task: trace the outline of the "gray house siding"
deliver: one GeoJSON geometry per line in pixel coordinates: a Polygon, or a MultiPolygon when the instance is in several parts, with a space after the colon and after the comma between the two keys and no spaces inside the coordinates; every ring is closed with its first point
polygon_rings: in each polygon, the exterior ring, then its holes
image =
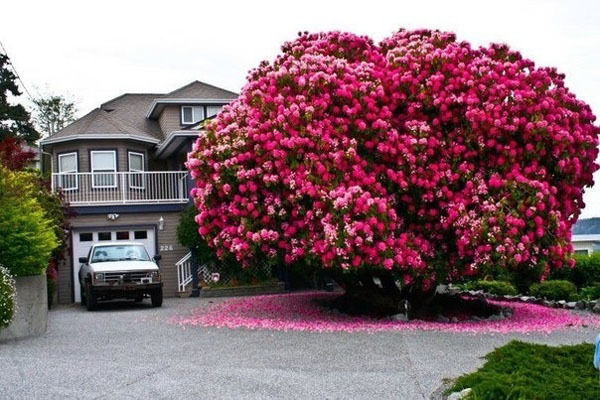
{"type": "Polygon", "coordinates": [[[90,151],[95,150],[117,150],[117,165],[118,171],[128,171],[128,151],[132,151],[144,153],[147,167],[149,162],[148,151],[148,146],[135,141],[121,140],[92,140],[86,139],[57,144],[52,147],[52,172],[58,172],[58,155],[74,151],[78,152],[78,168],[79,172],[91,172],[90,165],[90,151]]]}
{"type": "Polygon", "coordinates": [[[164,135],[167,136],[170,132],[182,129],[180,112],[180,105],[167,105],[164,109],[160,115],[158,120],[159,124],[164,135]]]}

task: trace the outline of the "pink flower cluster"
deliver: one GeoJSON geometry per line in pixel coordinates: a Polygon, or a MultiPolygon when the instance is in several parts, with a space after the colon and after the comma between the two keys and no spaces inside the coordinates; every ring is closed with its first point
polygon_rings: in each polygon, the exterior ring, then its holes
{"type": "Polygon", "coordinates": [[[196,141],[187,164],[197,184],[192,193],[198,208],[199,233],[222,255],[230,252],[246,265],[259,257],[278,257],[288,263],[309,258],[325,267],[357,268],[378,266],[404,274],[406,281],[419,277],[427,284],[480,273],[489,266],[518,270],[536,267],[546,271],[571,264],[570,231],[580,212],[584,187],[593,185],[599,131],[590,108],[565,88],[563,76],[551,68],[540,68],[503,44],[475,49],[444,31],[400,31],[376,45],[370,38],[344,33],[301,34],[297,40],[285,44],[273,63],[264,62],[249,74],[248,81],[239,98],[226,108],[196,141]]]}
{"type": "Polygon", "coordinates": [[[180,316],[172,318],[171,322],[185,326],[197,326],[227,328],[263,329],[289,331],[344,332],[412,331],[423,330],[475,333],[549,333],[556,330],[577,327],[590,326],[596,328],[600,327],[600,317],[593,315],[584,315],[561,309],[554,309],[529,303],[489,301],[492,303],[513,309],[513,317],[495,321],[485,320],[450,323],[415,320],[404,322],[388,320],[379,320],[366,317],[353,317],[329,311],[318,306],[315,300],[331,298],[340,294],[303,292],[283,295],[270,295],[228,300],[208,308],[197,309],[191,316],[180,316]]]}

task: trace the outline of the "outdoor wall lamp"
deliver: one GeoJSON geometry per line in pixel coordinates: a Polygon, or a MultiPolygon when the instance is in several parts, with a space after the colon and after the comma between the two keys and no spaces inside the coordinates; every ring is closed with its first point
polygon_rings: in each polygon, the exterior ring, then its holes
{"type": "Polygon", "coordinates": [[[119,218],[119,214],[113,213],[109,214],[107,214],[107,219],[111,221],[114,221],[119,218]]]}
{"type": "Polygon", "coordinates": [[[160,231],[164,230],[164,218],[161,216],[158,221],[158,227],[160,231]]]}

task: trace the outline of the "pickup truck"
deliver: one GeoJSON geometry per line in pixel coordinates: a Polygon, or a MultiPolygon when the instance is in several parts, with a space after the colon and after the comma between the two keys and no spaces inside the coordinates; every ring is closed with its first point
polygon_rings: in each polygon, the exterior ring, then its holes
{"type": "Polygon", "coordinates": [[[96,244],[91,247],[87,257],[79,257],[81,265],[78,276],[81,290],[81,303],[89,310],[95,309],[99,300],[108,300],[120,298],[133,299],[138,302],[149,296],[153,307],[161,307],[163,299],[162,282],[160,271],[156,262],[160,260],[161,256],[156,254],[151,260],[143,244],[131,242],[109,242],[101,244],[96,244]]]}

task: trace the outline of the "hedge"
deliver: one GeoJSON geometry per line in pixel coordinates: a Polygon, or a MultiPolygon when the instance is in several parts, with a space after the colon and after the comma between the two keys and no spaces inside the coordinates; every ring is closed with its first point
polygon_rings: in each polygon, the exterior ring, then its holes
{"type": "Polygon", "coordinates": [[[485,292],[497,295],[517,295],[517,290],[511,283],[503,281],[489,280],[478,280],[463,285],[464,289],[469,290],[482,290],[485,292]]]}
{"type": "Polygon", "coordinates": [[[27,276],[44,274],[52,252],[59,244],[51,222],[45,211],[36,198],[40,189],[34,182],[30,173],[24,172],[14,172],[0,167],[0,228],[0,259],[9,270],[13,276],[27,276]]]}
{"type": "Polygon", "coordinates": [[[548,279],[555,280],[567,280],[573,283],[579,288],[600,284],[600,252],[589,255],[575,255],[576,264],[572,269],[566,266],[558,270],[554,270],[549,276],[548,279]]]}
{"type": "Polygon", "coordinates": [[[563,280],[550,280],[534,284],[530,287],[530,294],[536,297],[543,297],[549,300],[567,300],[567,301],[575,299],[577,292],[576,286],[571,282],[563,280]]]}

